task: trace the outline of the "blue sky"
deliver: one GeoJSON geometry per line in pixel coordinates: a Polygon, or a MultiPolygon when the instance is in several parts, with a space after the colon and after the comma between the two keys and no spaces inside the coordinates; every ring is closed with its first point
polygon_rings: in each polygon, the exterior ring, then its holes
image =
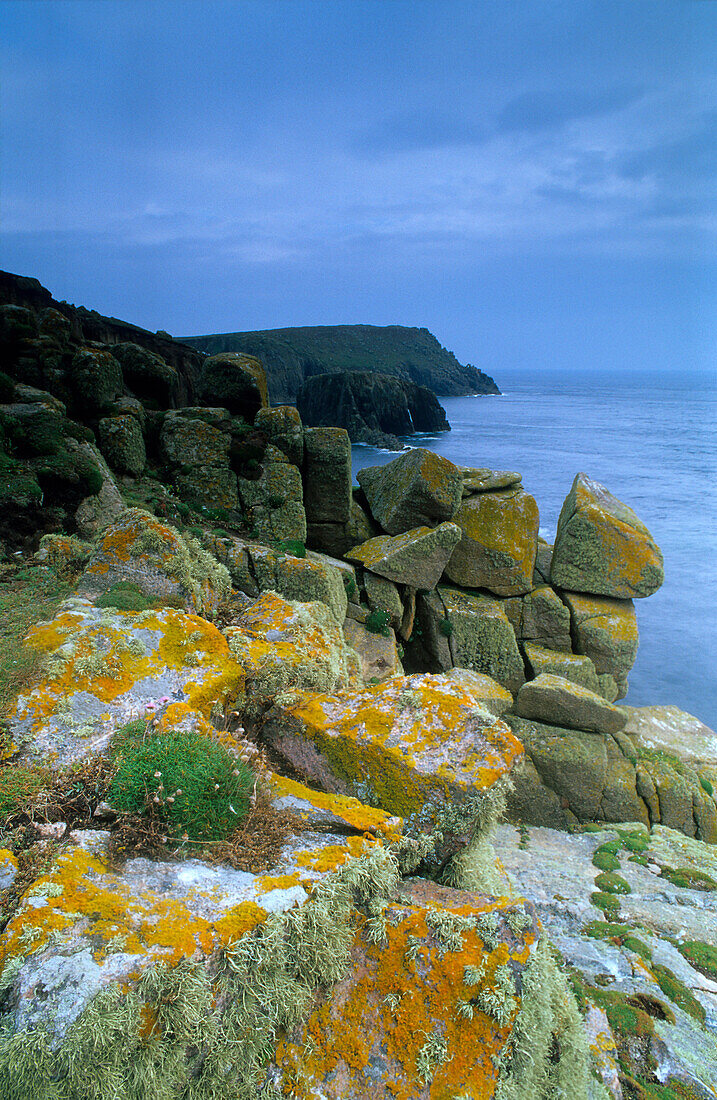
{"type": "Polygon", "coordinates": [[[38,277],[56,296],[148,327],[183,334],[310,324],[357,323],[425,325],[459,356],[500,377],[502,368],[714,369],[717,70],[717,3],[709,0],[241,0],[224,4],[208,0],[0,0],[2,95],[0,128],[0,267],[38,277]]]}

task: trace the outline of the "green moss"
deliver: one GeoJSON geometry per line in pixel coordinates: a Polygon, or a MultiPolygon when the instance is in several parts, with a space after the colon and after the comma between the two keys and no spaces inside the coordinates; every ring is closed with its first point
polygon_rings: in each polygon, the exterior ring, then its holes
{"type": "Polygon", "coordinates": [[[620,861],[617,854],[621,847],[620,841],[611,841],[597,848],[592,859],[592,863],[600,870],[606,872],[617,871],[620,867],[620,861]]]}
{"type": "Polygon", "coordinates": [[[602,909],[607,917],[614,916],[619,912],[620,904],[618,899],[614,894],[601,891],[596,891],[591,894],[590,899],[593,905],[597,908],[602,909]]]}
{"type": "MultiPolygon", "coordinates": [[[[279,541],[276,547],[279,551],[290,554],[298,558],[306,558],[306,548],[304,544],[301,540],[293,539],[285,539],[279,541]]],[[[283,498],[281,503],[284,503],[283,498]]]]}
{"type": "Polygon", "coordinates": [[[373,633],[389,637],[390,633],[389,625],[391,616],[389,611],[376,608],[368,613],[364,624],[367,630],[373,633]]]}
{"type": "Polygon", "coordinates": [[[613,872],[603,872],[596,877],[595,883],[599,890],[613,894],[627,894],[631,893],[631,889],[628,883],[619,875],[613,872]]]}
{"type": "Polygon", "coordinates": [[[351,601],[355,601],[358,594],[358,589],[354,578],[350,574],[343,572],[342,577],[347,597],[351,601]]]}
{"type": "Polygon", "coordinates": [[[686,941],[677,944],[677,948],[683,956],[694,968],[706,976],[717,981],[717,948],[711,945],[697,941],[686,941]]]}
{"type": "Polygon", "coordinates": [[[653,975],[663,993],[675,1004],[701,1023],[705,1023],[706,1015],[705,1009],[690,991],[675,975],[670,969],[662,965],[654,964],[651,968],[653,975]]]}
{"type": "Polygon", "coordinates": [[[447,617],[441,620],[439,624],[439,631],[444,637],[449,638],[453,635],[454,627],[452,621],[447,617]]]}
{"type": "Polygon", "coordinates": [[[714,797],[714,788],[712,783],[706,777],[700,776],[699,779],[700,785],[705,792],[711,797],[714,797]]]}
{"type": "Polygon", "coordinates": [[[151,814],[164,823],[173,839],[216,840],[225,838],[235,830],[248,809],[248,798],[255,780],[252,772],[222,744],[192,731],[177,730],[146,737],[139,741],[128,741],[118,756],[118,769],[109,789],[109,800],[116,809],[142,814],[151,814]]]}
{"type": "Polygon", "coordinates": [[[676,886],[691,889],[705,891],[717,890],[717,882],[708,875],[693,868],[663,868],[661,876],[676,886]]]}
{"type": "Polygon", "coordinates": [[[646,851],[649,847],[650,840],[649,836],[646,832],[638,831],[628,831],[618,830],[621,841],[624,848],[633,853],[641,853],[646,851]]]}
{"type": "Polygon", "coordinates": [[[155,607],[156,603],[145,596],[137,585],[132,582],[123,581],[115,583],[95,600],[95,606],[102,608],[115,608],[122,611],[135,611],[140,612],[155,607]]]}

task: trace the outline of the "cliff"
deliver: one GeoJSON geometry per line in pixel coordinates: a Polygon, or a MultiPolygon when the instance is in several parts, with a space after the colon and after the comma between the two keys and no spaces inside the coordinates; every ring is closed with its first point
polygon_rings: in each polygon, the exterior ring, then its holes
{"type": "Polygon", "coordinates": [[[230,351],[243,351],[260,358],[266,368],[272,402],[293,402],[304,381],[312,375],[345,371],[368,371],[400,377],[430,389],[438,395],[496,394],[500,392],[494,380],[473,366],[461,364],[427,329],[401,326],[341,325],[293,328],[186,337],[182,341],[208,354],[230,351]]]}
{"type": "Polygon", "coordinates": [[[326,374],[310,377],[303,385],[297,397],[297,407],[303,421],[308,426],[331,426],[345,428],[352,442],[367,442],[392,449],[401,449],[402,445],[396,437],[418,433],[451,430],[444,411],[433,392],[410,381],[366,372],[347,371],[339,374],[326,374]]]}

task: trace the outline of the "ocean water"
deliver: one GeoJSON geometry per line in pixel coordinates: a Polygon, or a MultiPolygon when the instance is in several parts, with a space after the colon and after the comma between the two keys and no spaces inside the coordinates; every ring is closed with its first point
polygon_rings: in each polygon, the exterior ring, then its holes
{"type": "MultiPolygon", "coordinates": [[[[635,706],[673,703],[717,730],[717,376],[695,375],[636,376],[505,371],[496,379],[504,394],[499,397],[441,398],[453,431],[411,438],[411,444],[427,447],[459,464],[521,471],[525,489],[535,496],[540,509],[540,534],[552,542],[561,506],[578,470],[589,475],[634,509],[664,551],[666,582],[654,596],[635,601],[641,642],[625,702],[635,706]]],[[[397,455],[361,444],[353,446],[354,476],[361,467],[389,462],[397,455]]]]}

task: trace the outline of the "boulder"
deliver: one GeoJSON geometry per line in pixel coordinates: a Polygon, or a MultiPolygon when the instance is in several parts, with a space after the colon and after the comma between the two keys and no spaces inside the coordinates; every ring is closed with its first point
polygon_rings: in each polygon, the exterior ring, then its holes
{"type": "Polygon", "coordinates": [[[585,687],[551,673],[541,673],[537,678],[524,684],[519,690],[516,702],[516,713],[523,717],[558,726],[604,734],[618,733],[625,725],[626,717],[622,710],[605,701],[601,696],[585,687]]]}
{"type": "Polygon", "coordinates": [[[400,627],[403,617],[403,605],[395,583],[365,569],[363,577],[363,587],[370,610],[380,610],[390,612],[390,625],[394,630],[400,627]]]}
{"type": "Polygon", "coordinates": [[[199,383],[199,394],[204,403],[228,409],[233,416],[241,416],[252,425],[259,410],[269,405],[266,376],[260,360],[251,355],[240,353],[221,353],[205,359],[201,368],[199,383]]]}
{"type": "Polygon", "coordinates": [[[231,469],[225,466],[208,465],[191,468],[183,473],[175,472],[173,479],[174,486],[181,499],[201,509],[207,507],[232,511],[238,508],[239,498],[237,487],[237,477],[231,469]]]}
{"type": "Polygon", "coordinates": [[[419,526],[433,526],[442,521],[451,520],[461,501],[462,480],[459,468],[447,459],[423,448],[414,448],[385,465],[365,468],[359,471],[357,477],[360,485],[366,496],[373,518],[389,534],[396,535],[419,526]]]}
{"type": "Polygon", "coordinates": [[[454,666],[448,632],[454,629],[447,617],[445,605],[436,590],[416,593],[414,619],[410,633],[406,629],[407,641],[407,651],[410,655],[410,668],[432,672],[446,672],[454,666]]]}
{"type": "Polygon", "coordinates": [[[160,448],[164,459],[172,466],[184,471],[189,467],[221,466],[228,467],[229,458],[230,438],[227,433],[198,418],[191,418],[171,413],[165,417],[160,434],[160,448]]]}
{"type": "Polygon", "coordinates": [[[135,585],[148,601],[178,603],[204,614],[212,614],[231,589],[228,571],[193,538],[179,534],[175,529],[163,524],[147,512],[134,508],[125,511],[107,529],[79,582],[78,591],[82,595],[94,600],[119,583],[135,585]]]}
{"type": "Polygon", "coordinates": [[[534,570],[534,584],[537,586],[550,583],[550,573],[553,549],[552,545],[547,543],[539,537],[534,570]]]}
{"type": "Polygon", "coordinates": [[[520,626],[516,633],[521,641],[538,645],[544,648],[571,653],[570,614],[567,608],[556,592],[548,585],[539,585],[523,597],[521,603],[520,626]]]}
{"type": "Polygon", "coordinates": [[[174,404],[179,388],[179,380],[177,372],[174,367],[169,365],[161,356],[135,343],[124,342],[112,345],[113,354],[120,364],[125,382],[129,389],[140,398],[154,402],[161,408],[166,408],[174,404]]]}
{"type": "Polygon", "coordinates": [[[146,464],[145,446],[141,428],[136,418],[130,415],[120,415],[101,419],[98,426],[100,448],[109,465],[122,474],[137,477],[142,473],[146,464]]]}
{"type": "Polygon", "coordinates": [[[454,522],[461,528],[462,536],[446,568],[446,578],[463,587],[485,588],[499,596],[516,596],[529,592],[532,587],[533,569],[536,555],[539,518],[537,505],[533,497],[520,488],[483,492],[464,500],[455,515],[454,522]]]}
{"type": "Polygon", "coordinates": [[[109,351],[104,349],[84,347],[79,349],[73,357],[70,368],[70,376],[76,404],[79,408],[90,413],[100,412],[109,405],[122,393],[123,385],[122,369],[119,363],[109,351]]]}
{"type": "Polygon", "coordinates": [[[623,600],[565,592],[564,598],[571,614],[571,620],[576,652],[590,657],[598,674],[609,674],[615,679],[618,692],[617,698],[622,698],[627,692],[627,674],[634,663],[637,654],[639,637],[634,606],[630,600],[623,600]]]}
{"type": "Polygon", "coordinates": [[[93,489],[78,503],[73,520],[80,537],[91,539],[96,537],[110,525],[115,522],[125,509],[125,505],[111,471],[97,448],[89,442],[79,442],[71,438],[66,440],[66,448],[75,469],[92,471],[93,484],[89,488],[93,489]]]}
{"type": "Polygon", "coordinates": [[[345,523],[317,523],[309,522],[307,538],[309,545],[317,550],[336,556],[343,556],[347,550],[380,534],[379,528],[370,518],[359,502],[352,495],[349,517],[345,523]]]}
{"type": "Polygon", "coordinates": [[[262,465],[260,477],[254,480],[242,477],[237,478],[238,493],[243,508],[251,525],[254,529],[256,538],[266,540],[295,540],[305,542],[307,535],[306,515],[303,503],[302,479],[299,469],[287,461],[272,461],[270,453],[266,453],[269,460],[262,465]]]}
{"type": "Polygon", "coordinates": [[[304,502],[308,524],[338,523],[345,524],[350,518],[352,497],[351,446],[348,434],[343,428],[317,427],[304,429],[304,502]]]}
{"type": "Polygon", "coordinates": [[[304,826],[313,829],[331,829],[337,832],[369,834],[391,840],[399,840],[402,832],[402,820],[381,810],[370,807],[351,797],[328,794],[308,787],[296,780],[272,773],[268,778],[268,783],[272,808],[278,811],[288,811],[298,818],[304,826]]]}
{"type": "Polygon", "coordinates": [[[39,333],[52,339],[59,345],[66,345],[71,338],[72,328],[70,321],[60,312],[51,306],[40,311],[37,318],[38,322],[39,333]]]}
{"type": "Polygon", "coordinates": [[[432,832],[450,810],[466,812],[472,793],[492,787],[509,770],[521,754],[519,745],[503,721],[485,709],[467,685],[430,674],[393,678],[382,683],[328,695],[299,691],[284,703],[277,702],[267,716],[262,735],[269,747],[309,781],[330,792],[351,795],[405,819],[411,831],[432,832]]]}
{"type": "Polygon", "coordinates": [[[389,628],[383,633],[372,632],[364,624],[347,617],[344,623],[343,632],[346,642],[358,654],[361,671],[361,677],[365,683],[380,682],[403,671],[398,653],[395,632],[389,628]]]}
{"type": "Polygon", "coordinates": [[[291,406],[281,406],[270,408],[261,408],[256,415],[254,425],[257,430],[263,432],[271,443],[284,453],[291,463],[299,468],[303,466],[304,452],[304,445],[302,421],[297,409],[291,406]]]}
{"type": "Polygon", "coordinates": [[[602,485],[579,472],[561,510],[551,565],[551,582],[564,589],[621,599],[649,596],[659,588],[664,578],[662,554],[647,528],[630,508],[615,497],[602,485]]]}
{"type": "Polygon", "coordinates": [[[435,528],[419,527],[396,536],[385,535],[373,538],[347,552],[346,558],[385,578],[416,588],[431,589],[436,585],[455,546],[460,538],[460,529],[454,524],[446,522],[435,528]]]}
{"type": "Polygon", "coordinates": [[[455,667],[446,672],[446,678],[452,682],[456,682],[464,686],[480,703],[487,710],[499,717],[513,707],[513,698],[510,692],[489,676],[466,668],[455,667]]]}
{"type": "Polygon", "coordinates": [[[448,636],[450,648],[454,665],[485,673],[513,693],[517,692],[525,679],[524,666],[513,630],[499,602],[484,596],[478,596],[446,586],[439,586],[438,593],[445,608],[446,617],[452,628],[448,636]]]}
{"type": "Polygon", "coordinates": [[[496,471],[486,468],[460,467],[463,479],[463,497],[467,497],[478,493],[516,487],[521,485],[522,475],[516,472],[504,471],[496,471]]]}
{"type": "Polygon", "coordinates": [[[589,657],[570,653],[565,653],[543,648],[527,641],[523,647],[529,670],[534,678],[544,673],[550,673],[602,695],[600,680],[589,657]]]}

